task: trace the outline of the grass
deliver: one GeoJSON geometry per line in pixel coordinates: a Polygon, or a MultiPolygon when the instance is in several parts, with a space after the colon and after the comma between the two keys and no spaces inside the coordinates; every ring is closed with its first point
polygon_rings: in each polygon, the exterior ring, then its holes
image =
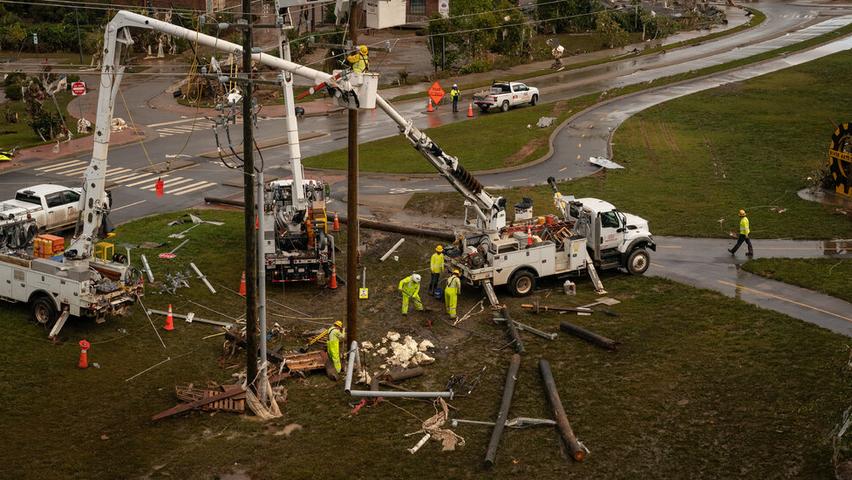
{"type": "MultiPolygon", "coordinates": [[[[351,400],[342,394],[342,382],[334,384],[319,375],[287,382],[288,396],[283,419],[262,423],[230,414],[193,413],[154,423],[148,417],[175,404],[175,383],[229,382],[244,359],[223,357],[221,337],[202,339],[216,330],[206,325],[178,323],[174,332],[162,334],[169,349],[164,352],[142,313],[100,325],[77,321],[65,326],[63,345],[50,345],[43,329],[26,322],[24,308],[6,307],[0,314],[6,328],[0,344],[4,388],[0,393],[4,434],[16,442],[0,454],[6,475],[16,478],[213,478],[231,472],[244,472],[252,478],[337,478],[343,464],[358,478],[375,478],[396,471],[416,472],[423,478],[647,478],[826,478],[832,475],[828,434],[852,396],[852,381],[838,368],[846,363],[848,339],[817,327],[710,292],[658,279],[605,274],[603,279],[611,296],[624,302],[612,308],[622,316],[564,317],[528,314],[519,308],[520,301],[498,291],[518,320],[555,332],[561,319],[578,323],[623,342],[618,353],[605,352],[564,334],[552,343],[525,335],[526,349],[512,406],[511,416],[549,417],[536,359],[548,358],[574,430],[593,453],[582,466],[562,458],[556,432],[545,428],[506,432],[499,449],[496,469],[489,473],[481,466],[491,429],[469,426],[455,428],[468,443],[455,452],[441,452],[433,441],[414,456],[405,451],[417,438],[404,436],[435,412],[430,404],[400,400],[366,408],[357,416],[349,415],[351,400]],[[75,369],[80,338],[93,342],[88,357],[101,368],[75,369]],[[288,436],[279,434],[291,422],[304,427],[288,436]],[[127,382],[133,376],[167,358],[171,360],[127,382]],[[335,462],[323,461],[332,450],[335,462]]],[[[453,417],[484,420],[496,417],[509,354],[502,331],[481,314],[466,320],[461,331],[439,321],[431,332],[422,327],[428,313],[402,320],[394,284],[403,275],[427,265],[433,242],[411,237],[399,249],[400,262],[378,263],[378,256],[397,241],[397,237],[364,230],[362,239],[371,297],[361,303],[360,339],[376,340],[389,329],[432,340],[439,347],[425,377],[405,383],[413,389],[442,389],[449,375],[487,370],[471,397],[453,399],[453,417]]],[[[150,285],[144,301],[149,308],[164,308],[170,302],[178,313],[191,310],[207,318],[222,318],[196,304],[234,315],[242,308],[242,300],[219,286],[237,287],[242,262],[242,217],[236,212],[201,211],[202,218],[226,221],[226,226],[201,225],[192,231],[173,264],[156,258],[157,250],[146,252],[158,279],[193,260],[221,291],[214,297],[197,281],[176,296],[158,295],[150,285]]],[[[268,297],[317,316],[339,317],[345,306],[344,293],[288,284],[285,291],[270,285],[268,297]]],[[[116,242],[164,241],[187,226],[166,227],[179,213],[143,219],[119,228],[116,242]]],[[[578,297],[570,299],[552,291],[560,282],[545,282],[536,295],[550,305],[584,304],[595,298],[587,279],[580,279],[578,297]]],[[[271,345],[294,349],[304,343],[297,333],[318,325],[273,316],[289,333],[271,345]]],[[[480,300],[481,292],[464,287],[458,311],[465,312],[480,300]]],[[[434,317],[440,318],[438,302],[424,298],[434,317]]],[[[274,305],[271,314],[291,314],[274,305]]]]}
{"type": "MultiPolygon", "coordinates": [[[[29,117],[26,111],[26,107],[24,101],[6,101],[0,105],[0,137],[1,141],[0,148],[12,148],[16,146],[20,148],[25,148],[46,143],[52,143],[56,140],[44,142],[27,123],[29,117]],[[10,110],[18,112],[19,118],[18,123],[7,123],[3,112],[10,110]]],[[[55,96],[68,128],[76,138],[80,136],[76,131],[77,118],[68,112],[68,103],[74,98],[69,91],[62,91],[55,96]]],[[[56,108],[53,102],[47,98],[44,103],[44,109],[49,112],[56,113],[56,108]]]]}
{"type": "MultiPolygon", "coordinates": [[[[743,30],[760,25],[766,18],[765,14],[754,8],[745,8],[753,14],[751,21],[728,30],[719,31],[703,36],[685,40],[668,45],[644,49],[633,57],[648,55],[670,50],[699,44],[725,36],[737,33],[743,30]]],[[[554,73],[552,69],[547,68],[519,74],[498,76],[499,78],[508,81],[523,81],[554,73]]],[[[625,59],[624,53],[610,57],[566,65],[564,70],[574,70],[625,59]]],[[[460,83],[460,90],[465,91],[473,91],[490,85],[492,80],[460,83]]],[[[413,93],[396,96],[389,101],[398,102],[424,98],[425,93],[413,93]]]]}
{"type": "Polygon", "coordinates": [[[852,259],[785,259],[767,258],[747,261],[743,266],[745,270],[761,276],[810,289],[851,302],[852,302],[852,290],[850,290],[850,279],[852,279],[852,259]]]}
{"type": "MultiPolygon", "coordinates": [[[[736,224],[736,212],[740,207],[749,210],[753,236],[760,238],[852,238],[852,222],[833,213],[833,209],[799,199],[796,193],[825,161],[825,146],[830,134],[826,118],[843,118],[846,113],[832,98],[843,93],[842,78],[852,73],[852,53],[842,52],[816,61],[743,82],[669,101],[640,113],[623,124],[613,138],[615,160],[628,167],[622,171],[611,171],[563,184],[562,191],[577,195],[604,198],[621,208],[649,219],[655,234],[712,237],[726,237],[736,224]],[[787,208],[784,213],[775,213],[771,207],[787,208]]],[[[450,194],[415,194],[406,208],[458,215],[462,209],[450,194]]],[[[524,196],[532,197],[539,206],[551,204],[549,187],[528,187],[496,192],[508,198],[510,204],[524,196]]]]}

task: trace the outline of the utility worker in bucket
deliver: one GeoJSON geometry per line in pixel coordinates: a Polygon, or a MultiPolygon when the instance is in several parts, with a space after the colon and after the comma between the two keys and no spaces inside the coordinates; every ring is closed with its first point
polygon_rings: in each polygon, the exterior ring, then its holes
{"type": "Polygon", "coordinates": [[[455,320],[457,316],[457,302],[460,291],[461,284],[460,279],[460,269],[454,269],[452,275],[447,280],[444,296],[445,301],[446,311],[451,320],[455,320]]]}
{"type": "Polygon", "coordinates": [[[428,294],[433,295],[436,291],[438,287],[441,273],[444,267],[443,245],[437,245],[434,252],[431,257],[430,262],[430,268],[431,274],[430,283],[428,289],[428,294]]]}
{"type": "Polygon", "coordinates": [[[345,330],[343,329],[343,325],[341,321],[337,321],[328,329],[327,342],[327,352],[329,357],[333,363],[336,372],[341,374],[341,362],[339,345],[345,336],[345,330]]]}
{"type": "Polygon", "coordinates": [[[733,256],[744,241],[747,245],[748,249],[746,255],[752,258],[753,254],[753,248],[749,237],[750,233],[750,224],[745,211],[741,208],[738,213],[740,218],[739,227],[739,234],[738,239],[733,248],[729,250],[729,251],[733,256]]]}
{"type": "Polygon", "coordinates": [[[409,300],[413,301],[415,309],[418,311],[423,311],[424,309],[423,305],[419,296],[421,276],[414,272],[413,274],[401,280],[398,285],[398,289],[402,295],[402,315],[408,315],[409,300]]]}
{"type": "Polygon", "coordinates": [[[347,57],[347,60],[351,67],[354,73],[363,73],[369,71],[368,47],[365,45],[360,45],[355,53],[347,57]]]}
{"type": "Polygon", "coordinates": [[[459,88],[457,84],[453,84],[452,88],[450,92],[450,96],[452,101],[452,112],[458,112],[458,104],[460,96],[460,92],[459,88]]]}

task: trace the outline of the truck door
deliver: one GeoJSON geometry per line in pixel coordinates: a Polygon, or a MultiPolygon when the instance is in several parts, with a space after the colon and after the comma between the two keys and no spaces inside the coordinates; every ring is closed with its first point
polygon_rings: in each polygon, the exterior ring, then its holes
{"type": "Polygon", "coordinates": [[[622,225],[618,214],[615,210],[607,212],[602,212],[598,214],[598,219],[600,226],[600,250],[604,251],[618,247],[621,242],[621,233],[617,231],[622,227],[622,225]]]}
{"type": "Polygon", "coordinates": [[[49,230],[65,224],[67,221],[67,214],[64,205],[64,197],[63,192],[58,192],[47,195],[45,198],[46,206],[47,222],[45,228],[49,230]]]}
{"type": "Polygon", "coordinates": [[[72,190],[67,190],[63,192],[64,203],[63,210],[64,208],[67,223],[75,223],[78,218],[79,212],[80,194],[72,190]]]}
{"type": "Polygon", "coordinates": [[[7,265],[0,264],[0,297],[12,298],[12,267],[7,265]]]}

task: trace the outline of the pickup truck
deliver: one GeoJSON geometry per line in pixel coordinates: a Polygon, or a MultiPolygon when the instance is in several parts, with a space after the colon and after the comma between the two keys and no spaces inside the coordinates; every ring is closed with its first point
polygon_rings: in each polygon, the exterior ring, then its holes
{"type": "Polygon", "coordinates": [[[82,192],[82,188],[71,188],[59,185],[49,184],[42,184],[22,189],[17,191],[14,199],[0,203],[0,228],[17,224],[25,220],[29,214],[40,232],[62,230],[74,226],[79,216],[81,208],[80,202],[82,192]]]}
{"type": "Polygon", "coordinates": [[[474,103],[479,107],[482,112],[486,112],[494,108],[500,108],[501,111],[506,112],[512,107],[524,104],[536,105],[539,100],[539,92],[537,88],[528,86],[522,83],[514,82],[495,82],[491,86],[489,91],[480,92],[474,95],[474,103]]]}

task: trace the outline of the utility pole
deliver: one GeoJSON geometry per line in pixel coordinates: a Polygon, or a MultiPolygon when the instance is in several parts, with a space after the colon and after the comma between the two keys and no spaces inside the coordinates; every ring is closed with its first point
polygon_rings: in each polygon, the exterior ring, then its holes
{"type": "MultiPolygon", "coordinates": [[[[348,181],[347,194],[347,279],[346,283],[347,297],[347,339],[346,346],[357,339],[358,298],[357,275],[359,258],[358,178],[359,164],[358,151],[358,117],[359,111],[355,109],[348,109],[348,168],[347,177],[348,181]]],[[[351,0],[350,4],[349,21],[349,35],[353,48],[357,49],[357,34],[359,15],[358,0],[351,0]]]]}
{"type": "Polygon", "coordinates": [[[258,360],[257,331],[258,304],[257,291],[257,245],[255,225],[255,177],[253,155],[252,88],[252,57],[251,0],[242,0],[243,20],[243,69],[245,78],[243,96],[243,143],[244,181],[245,257],[246,287],[246,331],[247,381],[249,389],[257,377],[258,360]]]}
{"type": "Polygon", "coordinates": [[[80,63],[81,67],[84,63],[82,47],[80,30],[78,14],[78,10],[75,6],[74,10],[75,14],[75,20],[77,33],[79,53],[80,63]]]}

